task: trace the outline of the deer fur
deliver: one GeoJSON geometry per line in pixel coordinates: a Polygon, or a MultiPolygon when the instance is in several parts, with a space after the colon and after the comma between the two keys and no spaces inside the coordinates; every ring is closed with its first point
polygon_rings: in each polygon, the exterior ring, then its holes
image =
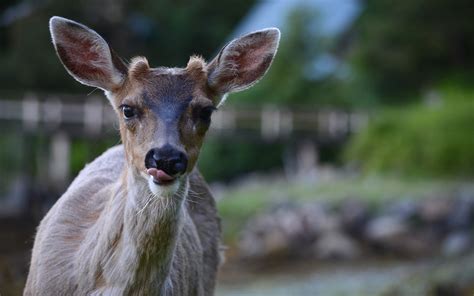
{"type": "Polygon", "coordinates": [[[195,165],[209,122],[194,118],[194,114],[205,107],[219,105],[227,93],[249,87],[264,75],[270,65],[278,45],[279,32],[276,28],[258,31],[232,41],[208,64],[201,58],[192,56],[186,68],[151,68],[145,58],[134,58],[129,65],[124,65],[97,33],[78,23],[58,17],[52,17],[50,24],[54,44],[59,57],[69,73],[81,83],[103,89],[119,117],[121,138],[124,144],[110,149],[84,168],[40,223],[36,236],[24,295],[213,295],[219,261],[220,223],[213,197],[195,165]],[[185,152],[189,159],[185,173],[171,185],[164,186],[151,183],[152,177],[145,173],[144,156],[149,149],[170,141],[185,152]],[[124,120],[121,107],[125,103],[140,109],[140,116],[124,120]],[[174,121],[160,117],[174,111],[174,121]]]}

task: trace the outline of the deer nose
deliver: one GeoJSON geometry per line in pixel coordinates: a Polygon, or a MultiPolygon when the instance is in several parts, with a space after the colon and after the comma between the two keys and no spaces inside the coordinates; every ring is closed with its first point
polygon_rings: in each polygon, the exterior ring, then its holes
{"type": "Polygon", "coordinates": [[[182,174],[186,171],[187,167],[188,160],[186,154],[178,149],[173,147],[170,145],[166,145],[160,148],[154,148],[150,150],[147,154],[145,158],[145,165],[147,169],[151,168],[155,168],[164,171],[167,175],[173,176],[178,174],[182,174]]]}

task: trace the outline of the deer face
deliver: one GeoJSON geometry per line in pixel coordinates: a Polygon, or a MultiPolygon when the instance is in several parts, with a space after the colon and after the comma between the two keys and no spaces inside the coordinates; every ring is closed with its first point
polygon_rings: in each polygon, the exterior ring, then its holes
{"type": "Polygon", "coordinates": [[[103,89],[119,118],[121,137],[124,144],[128,167],[132,173],[147,180],[151,191],[158,195],[171,188],[177,189],[176,184],[182,181],[195,166],[206,133],[211,122],[211,115],[224,100],[227,94],[248,88],[258,81],[268,69],[276,52],[279,40],[279,31],[275,29],[268,29],[248,34],[227,44],[208,65],[200,57],[191,57],[185,68],[151,68],[144,57],[134,58],[128,66],[124,64],[97,33],[81,24],[59,17],[53,17],[50,21],[50,28],[55,48],[60,59],[67,70],[75,79],[84,84],[103,89]]]}
{"type": "Polygon", "coordinates": [[[121,135],[129,162],[135,170],[149,179],[151,188],[156,188],[173,184],[176,180],[190,172],[195,166],[204,137],[210,125],[212,112],[216,109],[212,96],[207,88],[207,75],[204,62],[198,58],[192,58],[186,68],[182,69],[156,68],[149,68],[146,60],[142,58],[136,58],[131,64],[128,71],[127,80],[121,90],[109,96],[119,115],[121,135]]]}

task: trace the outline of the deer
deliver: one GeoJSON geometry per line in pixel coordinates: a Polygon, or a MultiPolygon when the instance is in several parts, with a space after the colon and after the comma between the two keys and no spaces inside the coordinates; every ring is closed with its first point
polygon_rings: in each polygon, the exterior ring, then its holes
{"type": "Polygon", "coordinates": [[[37,228],[24,295],[213,295],[220,262],[220,222],[215,201],[196,164],[206,134],[210,126],[212,114],[222,105],[228,94],[249,88],[262,78],[269,69],[278,47],[281,32],[276,28],[268,28],[250,33],[228,42],[208,64],[201,56],[191,56],[185,68],[151,67],[145,57],[135,57],[128,63],[118,56],[98,33],[82,24],[62,17],[55,16],[50,19],[49,26],[56,54],[69,74],[82,84],[103,90],[117,116],[122,144],[109,149],[85,167],[44,217],[37,228]]]}

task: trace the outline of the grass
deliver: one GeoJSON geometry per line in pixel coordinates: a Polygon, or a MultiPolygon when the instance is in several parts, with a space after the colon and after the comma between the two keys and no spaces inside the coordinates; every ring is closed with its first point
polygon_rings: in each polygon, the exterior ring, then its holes
{"type": "Polygon", "coordinates": [[[320,201],[335,204],[347,199],[359,199],[365,201],[374,207],[378,205],[392,200],[405,198],[416,199],[454,190],[464,182],[430,179],[406,179],[389,176],[372,175],[361,177],[342,177],[320,182],[309,182],[276,180],[265,180],[249,183],[243,183],[230,187],[219,195],[218,208],[223,221],[224,241],[229,244],[235,243],[238,234],[250,217],[265,209],[272,204],[283,201],[320,201]]]}

